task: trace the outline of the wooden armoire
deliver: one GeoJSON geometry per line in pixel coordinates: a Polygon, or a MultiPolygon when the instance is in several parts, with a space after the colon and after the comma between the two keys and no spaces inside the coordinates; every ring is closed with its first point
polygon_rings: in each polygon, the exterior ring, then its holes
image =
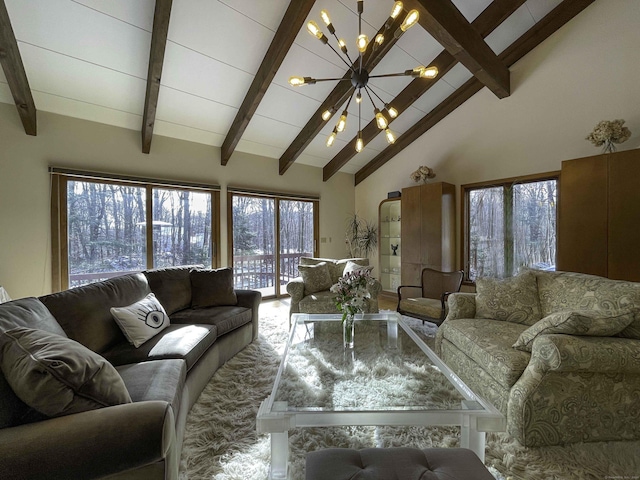
{"type": "Polygon", "coordinates": [[[455,186],[447,183],[437,182],[402,189],[401,218],[401,232],[402,244],[401,271],[402,285],[420,285],[422,268],[427,267],[443,271],[453,271],[455,267],[455,186]]]}
{"type": "Polygon", "coordinates": [[[592,274],[620,280],[640,281],[640,149],[631,150],[571,160],[563,161],[560,180],[558,223],[557,269],[592,274]]]}

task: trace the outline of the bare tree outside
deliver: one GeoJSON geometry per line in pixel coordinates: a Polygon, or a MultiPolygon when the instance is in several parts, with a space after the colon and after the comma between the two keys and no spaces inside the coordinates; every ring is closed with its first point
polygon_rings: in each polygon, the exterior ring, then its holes
{"type": "Polygon", "coordinates": [[[522,266],[549,269],[555,269],[556,247],[556,226],[557,180],[547,180],[473,189],[468,192],[468,203],[469,207],[467,231],[468,253],[467,273],[470,280],[474,280],[479,277],[495,277],[500,278],[515,275],[522,266]]]}

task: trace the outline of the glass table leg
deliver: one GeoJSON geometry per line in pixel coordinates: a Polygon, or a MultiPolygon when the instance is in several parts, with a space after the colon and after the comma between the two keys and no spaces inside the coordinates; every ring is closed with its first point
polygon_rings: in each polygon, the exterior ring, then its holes
{"type": "Polygon", "coordinates": [[[288,433],[286,430],[285,432],[271,433],[271,461],[270,480],[287,480],[287,475],[289,452],[289,446],[288,433]]]}

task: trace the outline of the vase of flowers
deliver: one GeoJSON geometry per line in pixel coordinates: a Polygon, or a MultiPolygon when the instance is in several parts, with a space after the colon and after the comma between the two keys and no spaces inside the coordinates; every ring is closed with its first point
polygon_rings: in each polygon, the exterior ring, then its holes
{"type": "Polygon", "coordinates": [[[337,283],[332,286],[330,291],[336,294],[335,300],[337,309],[342,313],[343,336],[344,348],[349,349],[354,347],[355,315],[363,312],[370,294],[367,287],[376,281],[371,276],[369,269],[360,269],[349,273],[340,278],[337,283]]]}
{"type": "Polygon", "coordinates": [[[622,143],[630,138],[631,134],[630,130],[626,127],[624,127],[625,120],[621,119],[617,119],[612,121],[602,121],[598,123],[594,129],[586,138],[588,140],[596,146],[603,146],[603,153],[608,153],[615,152],[616,148],[614,144],[618,144],[622,143]]]}

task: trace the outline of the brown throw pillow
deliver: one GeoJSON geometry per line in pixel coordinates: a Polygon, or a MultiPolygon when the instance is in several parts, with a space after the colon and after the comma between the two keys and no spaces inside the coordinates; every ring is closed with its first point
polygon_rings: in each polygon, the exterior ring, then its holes
{"type": "Polygon", "coordinates": [[[192,308],[202,308],[216,306],[233,306],[237,305],[237,297],[234,289],[233,278],[233,270],[229,267],[217,269],[210,269],[192,270],[190,274],[192,291],[192,297],[191,304],[192,308]]]}
{"type": "Polygon", "coordinates": [[[26,404],[35,410],[50,417],[62,416],[94,409],[131,402],[130,396],[122,379],[114,367],[104,358],[71,339],[40,330],[18,327],[0,334],[0,365],[7,381],[17,396],[26,404]]]}

